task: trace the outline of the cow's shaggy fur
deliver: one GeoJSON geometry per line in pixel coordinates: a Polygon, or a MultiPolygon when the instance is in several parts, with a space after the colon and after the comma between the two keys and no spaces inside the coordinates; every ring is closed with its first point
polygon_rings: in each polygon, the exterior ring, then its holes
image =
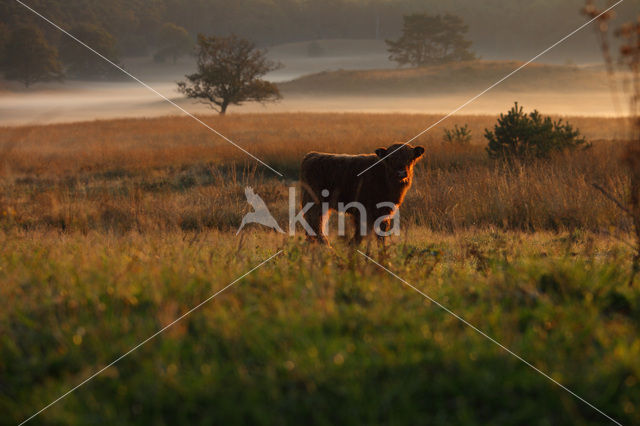
{"type": "Polygon", "coordinates": [[[339,202],[344,206],[353,202],[360,202],[366,211],[366,218],[355,208],[350,208],[345,211],[353,218],[356,230],[352,242],[358,244],[365,233],[370,234],[374,229],[375,220],[383,216],[389,217],[379,225],[382,231],[387,231],[392,216],[400,206],[412,182],[414,165],[424,152],[424,147],[396,144],[386,148],[378,148],[374,154],[354,155],[342,155],[314,152],[307,153],[301,164],[301,176],[302,206],[313,203],[312,207],[303,215],[316,235],[309,235],[309,239],[327,243],[323,228],[331,210],[339,211],[339,202]],[[392,203],[395,207],[376,207],[381,202],[392,203]],[[327,203],[329,210],[323,213],[322,203],[327,203]],[[371,166],[371,168],[359,176],[358,174],[371,166]],[[384,159],[379,163],[374,165],[379,159],[384,159]]]}

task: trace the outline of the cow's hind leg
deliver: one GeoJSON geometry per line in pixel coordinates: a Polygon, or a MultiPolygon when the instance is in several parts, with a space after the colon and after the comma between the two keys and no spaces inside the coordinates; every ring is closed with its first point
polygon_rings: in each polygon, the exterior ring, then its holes
{"type": "Polygon", "coordinates": [[[322,231],[323,219],[322,211],[319,198],[312,187],[302,179],[301,184],[301,194],[302,192],[301,202],[303,210],[310,202],[313,205],[303,214],[303,218],[310,226],[314,234],[310,234],[306,228],[305,231],[307,234],[307,240],[311,242],[319,242],[324,244],[328,244],[328,242],[322,231]]]}
{"type": "Polygon", "coordinates": [[[312,207],[304,214],[304,218],[307,222],[316,236],[308,234],[307,238],[309,241],[318,242],[322,244],[328,244],[328,241],[324,233],[324,224],[327,219],[327,215],[323,215],[322,208],[320,204],[314,203],[312,207]]]}
{"type": "Polygon", "coordinates": [[[352,218],[354,227],[354,233],[353,237],[350,241],[350,244],[356,246],[360,244],[364,236],[362,231],[364,230],[366,235],[366,223],[363,224],[362,221],[365,220],[360,214],[358,210],[355,210],[349,213],[352,218]]]}

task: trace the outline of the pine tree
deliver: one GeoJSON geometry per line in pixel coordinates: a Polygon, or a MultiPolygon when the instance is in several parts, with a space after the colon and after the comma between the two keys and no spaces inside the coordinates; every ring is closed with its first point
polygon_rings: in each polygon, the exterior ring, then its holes
{"type": "Polygon", "coordinates": [[[403,34],[397,41],[386,40],[390,54],[389,59],[403,65],[423,66],[458,61],[471,60],[475,58],[474,54],[469,51],[471,44],[464,36],[467,32],[468,28],[461,18],[450,14],[444,15],[412,14],[403,16],[403,34]]]}

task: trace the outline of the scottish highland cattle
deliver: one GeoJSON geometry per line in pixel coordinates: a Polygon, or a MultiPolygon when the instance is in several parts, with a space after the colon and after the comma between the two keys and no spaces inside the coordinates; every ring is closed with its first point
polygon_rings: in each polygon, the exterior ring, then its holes
{"type": "Polygon", "coordinates": [[[425,149],[420,146],[414,147],[410,145],[395,144],[387,148],[377,148],[374,154],[350,155],[309,152],[302,161],[300,177],[304,218],[313,232],[306,231],[310,240],[327,244],[325,224],[332,211],[345,213],[353,219],[355,230],[352,243],[358,244],[364,236],[374,232],[381,240],[387,234],[392,220],[412,183],[414,165],[423,156],[425,149]]]}

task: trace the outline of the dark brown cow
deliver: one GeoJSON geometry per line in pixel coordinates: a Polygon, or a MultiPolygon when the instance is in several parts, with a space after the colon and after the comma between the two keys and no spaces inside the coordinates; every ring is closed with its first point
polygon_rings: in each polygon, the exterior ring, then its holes
{"type": "Polygon", "coordinates": [[[390,216],[379,224],[382,231],[388,230],[392,216],[402,203],[405,195],[412,183],[414,165],[424,152],[424,147],[414,147],[410,145],[395,144],[387,148],[378,148],[374,154],[354,155],[343,155],[313,152],[308,153],[304,158],[301,165],[301,178],[302,204],[303,208],[309,203],[314,203],[303,216],[316,235],[309,235],[309,239],[327,243],[327,239],[323,232],[323,227],[331,210],[338,211],[341,203],[343,211],[347,203],[358,202],[363,206],[366,213],[366,219],[358,208],[349,208],[345,211],[353,218],[356,228],[353,243],[360,243],[364,233],[371,233],[374,229],[375,220],[384,216],[390,216]],[[382,202],[395,206],[376,207],[382,202]],[[323,212],[322,203],[330,209],[323,212]],[[371,168],[358,176],[362,171],[371,168]]]}

